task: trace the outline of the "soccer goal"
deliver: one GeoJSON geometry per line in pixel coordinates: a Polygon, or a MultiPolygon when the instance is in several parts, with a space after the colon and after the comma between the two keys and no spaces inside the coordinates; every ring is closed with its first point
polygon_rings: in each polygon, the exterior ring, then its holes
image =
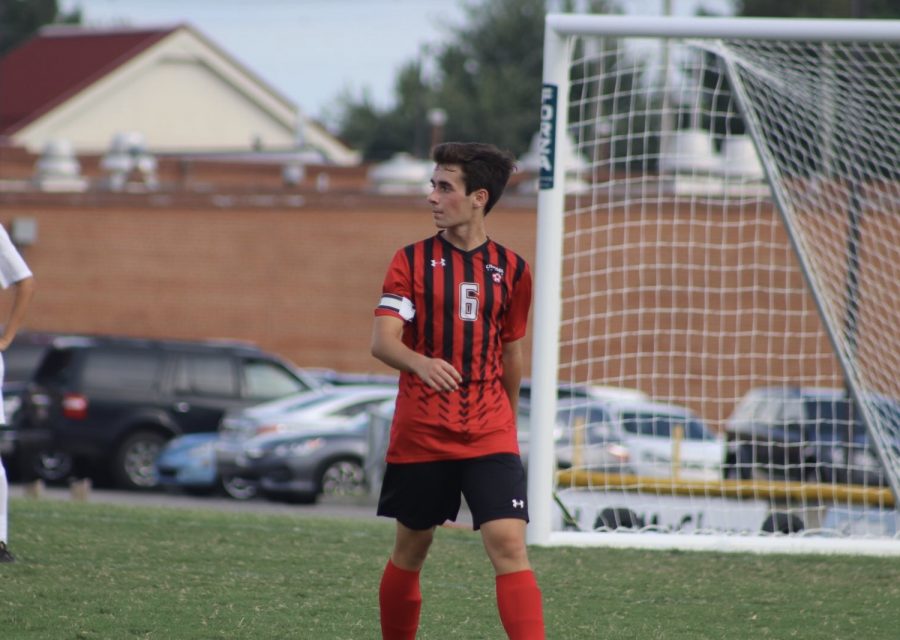
{"type": "Polygon", "coordinates": [[[534,544],[593,544],[704,549],[900,554],[900,76],[900,21],[642,17],[550,14],[546,20],[542,98],[529,461],[530,542],[534,544]]]}

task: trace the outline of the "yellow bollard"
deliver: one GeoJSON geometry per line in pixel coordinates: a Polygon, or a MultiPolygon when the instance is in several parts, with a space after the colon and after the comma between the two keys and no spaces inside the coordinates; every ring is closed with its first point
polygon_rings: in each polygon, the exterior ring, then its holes
{"type": "Polygon", "coordinates": [[[572,468],[583,468],[584,464],[584,451],[583,451],[585,440],[585,420],[581,415],[574,419],[572,444],[573,448],[572,455],[572,468]]]}
{"type": "Polygon", "coordinates": [[[684,426],[681,424],[675,424],[672,429],[672,454],[671,458],[672,466],[672,475],[675,480],[679,480],[681,465],[681,444],[684,438],[684,426]]]}

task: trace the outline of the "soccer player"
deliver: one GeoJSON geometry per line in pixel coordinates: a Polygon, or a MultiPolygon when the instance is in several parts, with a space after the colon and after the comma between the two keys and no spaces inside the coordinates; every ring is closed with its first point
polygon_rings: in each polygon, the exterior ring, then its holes
{"type": "MultiPolygon", "coordinates": [[[[34,279],[30,270],[12,242],[4,228],[0,225],[0,285],[5,289],[12,285],[14,296],[7,321],[0,337],[0,354],[9,347],[23,321],[34,291],[34,279]]],[[[8,549],[8,482],[5,469],[0,458],[0,563],[14,562],[15,558],[8,549]]],[[[2,398],[0,398],[0,420],[5,423],[6,417],[3,412],[2,398]]],[[[0,384],[3,378],[3,361],[0,355],[0,384]]]]}
{"type": "Polygon", "coordinates": [[[380,584],[379,598],[383,639],[415,639],[421,606],[419,577],[438,525],[456,518],[464,496],[496,574],[496,594],[500,618],[509,638],[517,640],[544,639],[541,594],[527,556],[525,533],[528,518],[525,475],[517,444],[516,414],[523,363],[521,340],[525,334],[532,287],[530,268],[521,257],[487,237],[485,217],[500,198],[514,167],[513,158],[492,145],[477,143],[446,143],[435,146],[429,203],[438,234],[396,251],[384,281],[382,296],[375,313],[371,351],[375,357],[400,371],[400,385],[386,458],[387,462],[377,514],[396,519],[395,543],[380,584]]]}

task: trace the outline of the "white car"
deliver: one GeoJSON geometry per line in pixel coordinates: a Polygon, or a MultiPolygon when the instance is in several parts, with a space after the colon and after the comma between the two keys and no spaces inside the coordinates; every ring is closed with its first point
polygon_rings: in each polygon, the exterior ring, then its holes
{"type": "MultiPolygon", "coordinates": [[[[587,397],[560,398],[557,405],[557,420],[554,429],[555,451],[559,467],[586,469],[611,473],[625,473],[651,477],[672,477],[695,480],[714,480],[720,478],[725,440],[714,435],[697,416],[685,407],[636,398],[612,398],[599,400],[587,397]]],[[[520,433],[529,428],[527,412],[520,411],[520,433]]]]}

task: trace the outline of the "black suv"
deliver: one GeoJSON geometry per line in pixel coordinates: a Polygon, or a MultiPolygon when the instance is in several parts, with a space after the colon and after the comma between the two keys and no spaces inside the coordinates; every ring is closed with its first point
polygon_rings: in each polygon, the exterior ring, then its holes
{"type": "Polygon", "coordinates": [[[280,359],[246,343],[214,341],[197,342],[109,337],[58,338],[47,352],[24,393],[19,442],[34,472],[47,481],[60,481],[72,474],[72,463],[82,463],[88,475],[103,478],[107,472],[117,486],[133,489],[156,488],[155,457],[170,438],[186,433],[215,431],[225,410],[245,406],[318,387],[322,384],[280,359]]]}
{"type": "MultiPolygon", "coordinates": [[[[749,390],[724,425],[728,440],[724,468],[726,477],[749,479],[760,473],[770,479],[878,486],[886,486],[887,477],[853,400],[841,389],[809,387],[762,387],[749,390]]],[[[900,403],[874,397],[871,402],[891,434],[890,439],[895,447],[900,443],[900,403]]]]}
{"type": "Polygon", "coordinates": [[[17,421],[24,391],[27,383],[31,378],[45,354],[59,334],[27,331],[20,331],[12,343],[2,354],[4,369],[2,388],[4,411],[6,422],[0,425],[0,454],[5,460],[7,473],[15,473],[18,469],[18,465],[13,463],[16,459],[17,439],[17,421]]]}

